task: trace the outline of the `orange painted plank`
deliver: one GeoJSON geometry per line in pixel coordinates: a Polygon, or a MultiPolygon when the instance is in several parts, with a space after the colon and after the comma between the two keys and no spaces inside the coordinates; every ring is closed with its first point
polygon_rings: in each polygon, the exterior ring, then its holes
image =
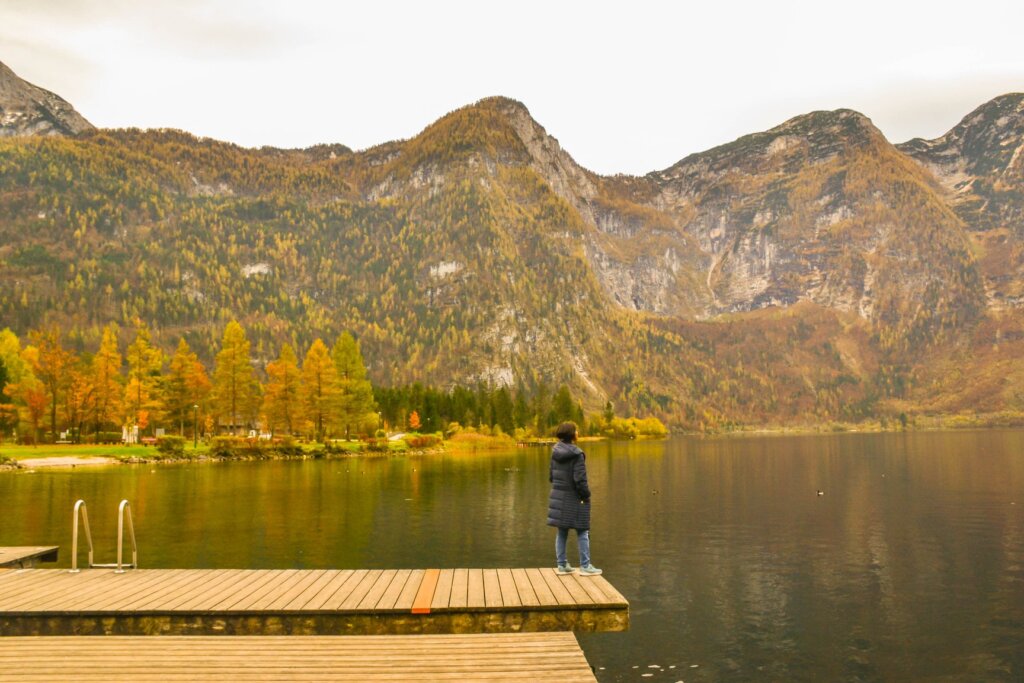
{"type": "Polygon", "coordinates": [[[451,589],[455,570],[451,569],[446,569],[440,571],[439,580],[434,595],[431,608],[435,610],[440,609],[444,610],[448,608],[451,594],[451,589]]]}
{"type": "Polygon", "coordinates": [[[416,614],[429,614],[434,594],[440,575],[440,569],[427,569],[424,573],[423,579],[413,603],[411,613],[416,614]]]}

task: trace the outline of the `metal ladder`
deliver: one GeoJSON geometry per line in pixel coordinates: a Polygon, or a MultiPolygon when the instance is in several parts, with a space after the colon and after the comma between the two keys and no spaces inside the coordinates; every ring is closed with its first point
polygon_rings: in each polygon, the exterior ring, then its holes
{"type": "Polygon", "coordinates": [[[72,566],[68,573],[77,573],[81,570],[77,567],[78,555],[78,532],[80,511],[84,526],[85,535],[88,545],[88,568],[115,568],[115,573],[124,573],[125,567],[133,569],[138,567],[138,556],[136,540],[129,502],[123,499],[119,505],[118,518],[118,537],[117,560],[116,564],[100,564],[94,563],[94,552],[85,501],[80,499],[75,503],[73,513],[72,566]],[[127,516],[129,533],[132,549],[132,563],[125,565],[123,561],[123,537],[125,514],[127,510],[127,516]]]}

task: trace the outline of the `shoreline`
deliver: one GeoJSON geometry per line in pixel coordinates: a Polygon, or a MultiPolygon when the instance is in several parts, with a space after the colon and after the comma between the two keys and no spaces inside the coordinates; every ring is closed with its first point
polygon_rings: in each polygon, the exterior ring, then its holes
{"type": "MultiPolygon", "coordinates": [[[[119,457],[115,455],[61,455],[21,458],[0,453],[0,472],[87,468],[124,465],[195,464],[268,460],[335,460],[357,458],[385,458],[398,456],[463,455],[474,455],[492,452],[512,452],[533,446],[547,445],[539,441],[535,444],[514,446],[506,448],[434,448],[387,451],[308,452],[299,454],[274,452],[264,452],[257,454],[240,453],[229,456],[216,456],[206,452],[193,456],[163,456],[154,451],[153,457],[134,455],[119,457]]],[[[1006,429],[1024,429],[1024,422],[1011,421],[1006,422],[979,420],[946,422],[940,419],[920,421],[906,425],[882,426],[878,423],[847,424],[839,423],[797,427],[764,427],[740,428],[705,432],[695,431],[676,432],[664,438],[680,437],[704,439],[762,437],[808,436],[932,432],[984,431],[1006,429]]],[[[581,441],[617,441],[608,437],[585,437],[581,441]]],[[[653,441],[661,439],[641,438],[637,439],[622,439],[618,441],[653,441]]]]}
{"type": "Polygon", "coordinates": [[[312,453],[294,454],[269,453],[258,455],[243,454],[226,457],[212,455],[205,453],[192,457],[159,456],[153,457],[128,456],[124,457],[88,456],[59,456],[18,459],[10,456],[0,463],[0,471],[31,471],[41,469],[73,469],[80,466],[87,467],[119,466],[126,465],[161,465],[204,464],[280,460],[337,460],[357,458],[384,458],[405,455],[421,456],[445,453],[443,449],[411,449],[402,451],[386,452],[352,452],[321,454],[312,453]]]}

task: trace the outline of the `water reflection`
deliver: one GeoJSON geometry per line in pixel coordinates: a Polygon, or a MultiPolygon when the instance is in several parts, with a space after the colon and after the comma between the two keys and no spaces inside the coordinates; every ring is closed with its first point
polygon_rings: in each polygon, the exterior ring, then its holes
{"type": "MultiPolygon", "coordinates": [[[[593,560],[632,602],[632,629],[626,634],[586,634],[580,639],[601,680],[640,680],[640,673],[654,673],[650,680],[1022,680],[1024,670],[1024,431],[746,438],[590,445],[588,463],[594,495],[593,560]]],[[[113,558],[117,501],[131,499],[144,567],[307,567],[546,566],[553,562],[553,534],[544,524],[547,489],[547,453],[532,450],[496,455],[119,468],[0,476],[0,545],[61,544],[63,565],[69,565],[71,506],[79,496],[89,502],[99,561],[113,558]]]]}

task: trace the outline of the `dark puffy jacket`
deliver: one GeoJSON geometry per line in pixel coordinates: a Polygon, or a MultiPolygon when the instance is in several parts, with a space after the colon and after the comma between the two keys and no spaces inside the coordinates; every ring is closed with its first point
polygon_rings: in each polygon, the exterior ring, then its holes
{"type": "Polygon", "coordinates": [[[591,494],[588,484],[584,452],[575,445],[559,441],[552,449],[549,479],[552,485],[549,501],[547,524],[551,526],[581,530],[590,530],[590,500],[591,494]]]}

